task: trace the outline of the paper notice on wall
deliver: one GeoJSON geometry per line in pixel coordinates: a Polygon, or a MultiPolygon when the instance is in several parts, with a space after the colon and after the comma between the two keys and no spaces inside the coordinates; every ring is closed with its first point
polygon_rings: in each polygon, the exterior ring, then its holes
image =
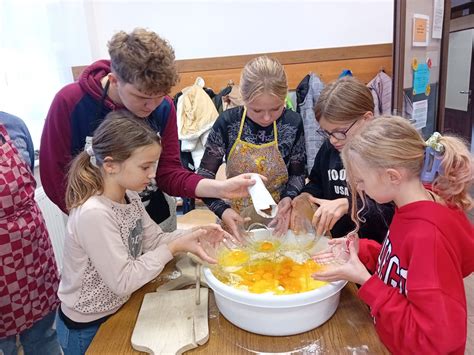
{"type": "Polygon", "coordinates": [[[432,34],[432,38],[436,38],[438,39],[442,38],[443,21],[444,13],[444,1],[442,0],[434,0],[433,19],[432,34]]]}
{"type": "Polygon", "coordinates": [[[429,16],[420,14],[413,14],[413,47],[424,47],[428,46],[429,22],[429,16]]]}
{"type": "Polygon", "coordinates": [[[413,102],[412,121],[415,127],[419,130],[420,130],[426,126],[428,110],[428,100],[420,100],[422,101],[413,102]]]}
{"type": "Polygon", "coordinates": [[[430,71],[428,65],[425,63],[421,63],[417,65],[417,69],[413,71],[413,95],[417,95],[420,94],[425,93],[426,96],[429,96],[430,90],[429,86],[430,76],[430,71]]]}

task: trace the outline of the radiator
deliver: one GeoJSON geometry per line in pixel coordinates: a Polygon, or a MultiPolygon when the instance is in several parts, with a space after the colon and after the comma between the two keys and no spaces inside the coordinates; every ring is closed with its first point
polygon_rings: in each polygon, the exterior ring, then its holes
{"type": "Polygon", "coordinates": [[[64,240],[66,231],[66,225],[67,215],[62,212],[46,195],[42,187],[38,187],[35,192],[35,198],[41,210],[46,223],[46,225],[52,244],[57,265],[60,273],[62,269],[63,251],[64,240]]]}

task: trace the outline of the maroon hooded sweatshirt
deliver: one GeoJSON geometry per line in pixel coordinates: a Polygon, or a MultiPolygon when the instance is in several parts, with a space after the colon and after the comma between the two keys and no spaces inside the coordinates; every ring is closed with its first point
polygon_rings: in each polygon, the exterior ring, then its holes
{"type": "MultiPolygon", "coordinates": [[[[94,131],[110,111],[124,108],[117,105],[107,97],[103,98],[103,88],[100,80],[110,72],[110,60],[100,60],[87,67],[81,75],[78,81],[67,85],[57,93],[52,103],[46,119],[41,139],[40,160],[40,174],[43,187],[48,197],[63,211],[67,213],[65,202],[65,192],[67,180],[67,172],[72,159],[83,150],[86,136],[92,136],[94,131]]],[[[162,150],[157,171],[156,180],[158,188],[172,196],[195,197],[195,189],[202,177],[183,168],[180,159],[175,107],[170,97],[166,97],[163,101],[145,121],[162,136],[162,150]]]]}

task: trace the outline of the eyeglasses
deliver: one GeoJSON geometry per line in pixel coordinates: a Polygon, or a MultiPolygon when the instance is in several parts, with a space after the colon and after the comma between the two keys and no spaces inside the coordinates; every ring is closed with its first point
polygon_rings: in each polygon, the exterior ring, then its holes
{"type": "Polygon", "coordinates": [[[330,135],[338,140],[344,140],[347,138],[347,134],[352,127],[359,121],[357,120],[355,120],[345,131],[341,131],[329,132],[325,130],[321,129],[318,129],[317,132],[319,134],[325,138],[330,138],[330,135]]]}

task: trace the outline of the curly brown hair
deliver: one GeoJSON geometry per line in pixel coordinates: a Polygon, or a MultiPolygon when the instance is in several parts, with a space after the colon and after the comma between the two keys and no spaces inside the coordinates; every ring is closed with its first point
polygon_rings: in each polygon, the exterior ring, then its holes
{"type": "Polygon", "coordinates": [[[140,28],[136,28],[130,34],[122,31],[115,34],[108,43],[108,48],[111,61],[111,69],[113,73],[117,75],[120,80],[133,85],[141,92],[147,95],[168,94],[173,86],[178,82],[178,74],[175,62],[175,57],[174,50],[168,42],[160,37],[155,32],[140,28]]]}

